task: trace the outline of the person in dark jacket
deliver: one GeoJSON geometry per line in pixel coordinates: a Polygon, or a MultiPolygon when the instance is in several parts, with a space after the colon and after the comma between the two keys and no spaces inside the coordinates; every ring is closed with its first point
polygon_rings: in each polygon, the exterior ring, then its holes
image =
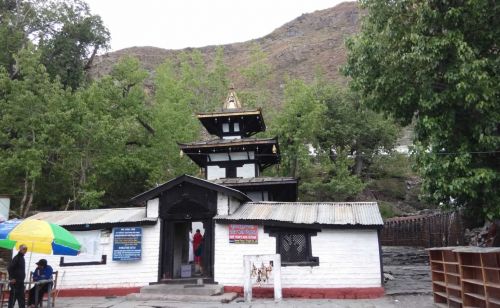
{"type": "MultiPolygon", "coordinates": [[[[29,290],[28,307],[32,308],[41,303],[43,299],[43,295],[48,292],[50,286],[52,286],[52,282],[48,282],[36,285],[29,290]],[[36,288],[38,288],[38,297],[36,301],[35,300],[36,292],[36,288]]],[[[47,264],[47,259],[40,259],[37,263],[37,269],[33,273],[33,282],[39,282],[45,280],[52,280],[53,270],[51,266],[47,264]]]]}
{"type": "Polygon", "coordinates": [[[24,282],[25,278],[25,261],[24,256],[28,249],[26,245],[20,245],[18,254],[14,257],[8,267],[10,290],[8,305],[8,308],[13,308],[17,299],[19,308],[25,308],[24,282]]]}

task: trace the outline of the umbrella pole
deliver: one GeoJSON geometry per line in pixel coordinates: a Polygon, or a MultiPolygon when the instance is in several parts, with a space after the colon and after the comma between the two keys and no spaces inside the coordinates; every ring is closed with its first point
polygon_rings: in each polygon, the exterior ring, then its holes
{"type": "Polygon", "coordinates": [[[29,280],[30,274],[30,270],[32,255],[34,248],[35,243],[33,242],[31,242],[32,245],[31,246],[29,259],[28,264],[27,276],[29,280]]]}

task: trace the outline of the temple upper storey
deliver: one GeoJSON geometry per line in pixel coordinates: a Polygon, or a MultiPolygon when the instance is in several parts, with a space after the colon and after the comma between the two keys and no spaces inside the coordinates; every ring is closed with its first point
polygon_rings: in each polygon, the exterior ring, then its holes
{"type": "Polygon", "coordinates": [[[250,178],[259,177],[265,168],[279,163],[280,157],[278,142],[276,138],[249,138],[254,134],[265,131],[266,127],[262,115],[261,109],[244,109],[236,94],[235,89],[231,88],[221,111],[206,113],[198,113],[197,117],[209,133],[218,137],[210,140],[186,143],[179,143],[182,152],[188,156],[205,171],[206,179],[211,180],[226,178],[250,178]]]}
{"type": "Polygon", "coordinates": [[[253,109],[244,109],[236,94],[234,88],[231,88],[225,101],[222,110],[214,112],[202,113],[197,113],[197,117],[209,133],[223,139],[230,139],[247,138],[259,132],[264,132],[266,128],[262,114],[261,108],[253,109]]]}

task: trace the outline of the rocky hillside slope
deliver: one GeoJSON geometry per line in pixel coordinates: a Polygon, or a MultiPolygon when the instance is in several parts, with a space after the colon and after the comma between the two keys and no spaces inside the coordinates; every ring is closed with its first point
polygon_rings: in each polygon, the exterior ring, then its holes
{"type": "MultiPolygon", "coordinates": [[[[273,79],[269,86],[272,96],[272,106],[279,106],[281,93],[280,88],[286,75],[311,81],[315,73],[319,69],[331,80],[342,85],[347,80],[340,74],[339,70],[346,60],[345,40],[359,30],[360,18],[360,10],[355,2],[344,2],[332,8],[303,15],[277,29],[268,35],[258,39],[240,43],[223,45],[226,64],[230,67],[230,77],[237,89],[244,89],[245,85],[239,73],[240,68],[244,67],[248,64],[252,45],[257,42],[268,56],[273,72],[273,79]]],[[[128,55],[137,57],[141,62],[144,68],[151,72],[168,58],[174,58],[180,53],[192,49],[174,50],[169,50],[153,47],[131,47],[106,54],[96,59],[91,72],[92,76],[97,77],[108,73],[113,65],[122,57],[128,55]]],[[[217,46],[208,46],[206,47],[198,48],[207,59],[213,59],[217,46]]]]}
{"type": "MultiPolygon", "coordinates": [[[[264,37],[245,42],[223,45],[226,65],[230,68],[229,72],[231,81],[238,91],[246,90],[247,86],[240,74],[241,69],[248,66],[253,44],[258,43],[267,56],[273,72],[272,80],[268,84],[268,90],[271,95],[270,105],[279,108],[282,102],[282,88],[285,75],[310,81],[319,70],[331,81],[344,86],[347,80],[339,71],[346,61],[345,40],[359,31],[362,12],[356,2],[344,2],[335,7],[303,15],[285,24],[264,37]]],[[[370,187],[364,192],[362,199],[371,200],[375,199],[379,200],[388,216],[410,213],[425,207],[417,198],[420,183],[413,185],[414,179],[391,179],[371,183],[370,187]]],[[[113,65],[123,56],[133,56],[139,59],[143,67],[150,72],[153,78],[155,68],[168,59],[175,60],[180,53],[195,50],[190,48],[179,50],[170,50],[153,47],[131,47],[106,54],[97,58],[91,71],[92,76],[98,77],[108,73],[113,65]]],[[[210,64],[214,58],[217,46],[206,46],[198,49],[210,64]]],[[[404,131],[399,144],[403,149],[411,143],[411,129],[404,131]]],[[[269,115],[272,107],[263,111],[269,115]]]]}

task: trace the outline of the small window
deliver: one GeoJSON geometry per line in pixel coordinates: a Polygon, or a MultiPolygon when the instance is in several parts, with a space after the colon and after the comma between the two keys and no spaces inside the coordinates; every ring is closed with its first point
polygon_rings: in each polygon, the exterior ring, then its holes
{"type": "Polygon", "coordinates": [[[235,123],[233,124],[234,126],[234,132],[239,132],[240,130],[239,123],[235,123]]]}
{"type": "Polygon", "coordinates": [[[236,167],[226,167],[226,178],[236,178],[237,176],[237,172],[235,171],[237,171],[236,167]]]}
{"type": "Polygon", "coordinates": [[[226,133],[229,132],[229,125],[228,123],[223,123],[222,126],[223,133],[224,132],[226,133]]]}
{"type": "Polygon", "coordinates": [[[270,236],[276,236],[276,253],[280,253],[282,266],[319,266],[319,257],[312,257],[311,240],[311,236],[315,236],[317,232],[313,230],[285,229],[276,229],[268,229],[270,236]]]}

